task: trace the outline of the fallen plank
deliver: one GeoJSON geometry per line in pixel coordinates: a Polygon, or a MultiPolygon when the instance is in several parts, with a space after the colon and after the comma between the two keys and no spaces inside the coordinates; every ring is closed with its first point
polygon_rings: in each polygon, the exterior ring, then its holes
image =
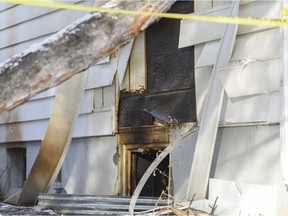
{"type": "MultiPolygon", "coordinates": [[[[222,85],[217,76],[218,69],[224,66],[229,62],[233,48],[235,40],[238,25],[232,25],[226,24],[221,40],[220,48],[218,54],[217,59],[214,65],[207,95],[200,123],[199,131],[195,149],[190,175],[190,177],[187,194],[189,194],[189,200],[195,192],[200,199],[205,198],[206,193],[207,189],[211,165],[218,128],[223,101],[224,95],[224,90],[222,85]]],[[[230,11],[230,15],[237,16],[239,9],[239,1],[233,1],[230,11]]]]}
{"type": "Polygon", "coordinates": [[[44,137],[41,143],[40,149],[38,154],[27,179],[21,192],[19,199],[17,200],[17,204],[22,205],[33,205],[35,202],[39,193],[47,192],[51,184],[56,178],[61,168],[72,139],[71,135],[76,121],[78,117],[80,102],[84,94],[85,85],[87,76],[87,73],[81,73],[61,85],[57,92],[50,120],[44,137]]]}

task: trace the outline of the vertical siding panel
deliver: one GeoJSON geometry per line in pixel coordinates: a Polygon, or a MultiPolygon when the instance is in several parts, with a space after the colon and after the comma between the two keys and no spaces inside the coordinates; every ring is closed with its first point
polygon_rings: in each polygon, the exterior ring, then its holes
{"type": "Polygon", "coordinates": [[[97,89],[93,89],[94,94],[93,99],[93,108],[95,109],[103,107],[103,88],[95,88],[97,89]]]}
{"type": "Polygon", "coordinates": [[[27,178],[29,173],[36,158],[40,148],[40,142],[31,142],[26,145],[27,147],[27,165],[26,170],[27,168],[26,172],[27,178]]]}
{"type": "Polygon", "coordinates": [[[142,33],[138,35],[134,42],[132,52],[130,58],[130,72],[131,70],[130,77],[130,88],[133,89],[139,89],[142,87],[146,88],[146,81],[145,83],[146,77],[146,68],[145,63],[146,65],[145,54],[145,35],[143,31],[142,33]]]}
{"type": "Polygon", "coordinates": [[[111,86],[109,86],[103,87],[103,101],[104,107],[109,107],[114,105],[115,103],[115,90],[113,85],[111,86]]]}
{"type": "Polygon", "coordinates": [[[122,85],[122,89],[128,91],[130,91],[130,64],[128,64],[127,67],[123,81],[122,85]]]}

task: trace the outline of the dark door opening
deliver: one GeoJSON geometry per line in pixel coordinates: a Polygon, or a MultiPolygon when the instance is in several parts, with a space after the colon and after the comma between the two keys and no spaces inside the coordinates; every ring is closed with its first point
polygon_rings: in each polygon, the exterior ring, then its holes
{"type": "MultiPolygon", "coordinates": [[[[141,192],[140,195],[141,196],[159,197],[161,195],[162,191],[166,191],[168,186],[169,166],[169,154],[158,166],[146,183],[141,192]]],[[[148,151],[140,152],[133,152],[131,156],[131,174],[130,178],[131,186],[130,195],[132,195],[135,189],[141,178],[145,172],[157,156],[162,151],[160,150],[149,149],[148,151]]]]}

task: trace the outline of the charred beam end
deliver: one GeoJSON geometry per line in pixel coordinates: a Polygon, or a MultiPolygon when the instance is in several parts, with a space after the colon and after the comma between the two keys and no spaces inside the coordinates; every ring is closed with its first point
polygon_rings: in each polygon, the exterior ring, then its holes
{"type": "MultiPolygon", "coordinates": [[[[57,85],[76,74],[85,70],[98,59],[104,56],[114,52],[147,27],[158,18],[140,15],[128,15],[104,13],[106,14],[91,13],[73,23],[55,35],[45,40],[41,43],[34,45],[28,49],[6,61],[0,65],[0,84],[1,88],[0,95],[0,112],[12,109],[24,102],[33,96],[51,87],[57,85]]],[[[176,0],[167,0],[159,1],[153,0],[131,1],[114,1],[108,2],[104,7],[137,11],[162,12],[166,11],[173,5],[176,0]]]]}

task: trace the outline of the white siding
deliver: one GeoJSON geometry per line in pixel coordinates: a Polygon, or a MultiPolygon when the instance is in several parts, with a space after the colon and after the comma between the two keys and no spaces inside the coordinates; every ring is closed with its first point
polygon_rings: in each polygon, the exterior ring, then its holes
{"type": "MultiPolygon", "coordinates": [[[[117,140],[115,136],[116,120],[116,95],[118,95],[118,89],[115,77],[118,61],[115,57],[111,58],[107,57],[101,63],[93,65],[88,71],[88,75],[85,93],[80,105],[80,114],[76,122],[72,135],[73,141],[62,169],[64,185],[67,192],[98,194],[117,194],[117,178],[118,174],[117,161],[117,151],[116,153],[117,140]]],[[[58,31],[77,19],[88,13],[81,11],[43,8],[24,5],[12,5],[0,2],[0,62],[2,62],[32,45],[39,42],[58,31]]],[[[55,97],[57,93],[57,87],[54,87],[33,97],[29,101],[10,111],[6,112],[0,114],[0,168],[3,170],[7,164],[6,161],[6,144],[24,147],[27,149],[27,174],[28,174],[38,153],[40,147],[40,143],[45,133],[53,106],[55,97]]],[[[5,175],[0,179],[0,192],[4,191],[5,196],[11,195],[14,191],[8,186],[9,176],[5,175]]],[[[95,1],[78,1],[74,0],[68,2],[88,5],[92,5],[95,1]]]]}
{"type": "Polygon", "coordinates": [[[234,181],[273,186],[277,192],[277,215],[287,215],[288,207],[288,194],[283,184],[280,166],[280,143],[279,126],[254,126],[252,127],[222,128],[219,134],[221,143],[219,153],[215,174],[215,178],[234,181]]]}
{"type": "MultiPolygon", "coordinates": [[[[242,64],[240,62],[247,62],[247,64],[243,64],[238,68],[242,67],[243,69],[236,78],[236,74],[234,70],[228,70],[220,78],[223,84],[228,97],[224,106],[221,122],[223,124],[251,122],[261,122],[265,123],[276,122],[280,121],[279,111],[272,113],[271,110],[275,111],[279,109],[279,99],[280,77],[279,61],[280,55],[280,28],[272,28],[238,35],[236,39],[231,59],[232,65],[242,64]],[[240,90],[239,85],[243,85],[240,90]],[[231,79],[233,76],[235,79],[231,79]]],[[[219,40],[213,41],[208,40],[201,51],[196,57],[195,82],[196,82],[197,114],[199,121],[202,110],[204,101],[211,74],[212,65],[217,56],[219,48],[219,40]]],[[[240,9],[251,13],[255,10],[257,15],[262,8],[261,13],[265,14],[269,17],[276,17],[276,11],[280,12],[279,4],[275,2],[268,2],[265,4],[262,2],[253,2],[242,5],[240,9]]],[[[210,32],[211,29],[207,28],[204,32],[210,32]]],[[[201,33],[196,36],[201,38],[201,33]]],[[[201,49],[199,45],[196,50],[201,49]]],[[[187,33],[191,31],[186,29],[187,33]]]]}
{"type": "MultiPolygon", "coordinates": [[[[3,25],[0,32],[1,41],[0,42],[0,49],[6,47],[36,38],[45,35],[57,32],[72,22],[79,18],[88,13],[88,12],[79,11],[73,10],[55,10],[52,12],[48,9],[42,9],[43,11],[40,15],[33,19],[31,19],[30,15],[30,11],[36,10],[29,6],[17,6],[2,13],[8,13],[3,15],[3,19],[8,21],[8,25],[3,25]],[[15,21],[16,19],[17,24],[12,22],[12,21],[16,15],[15,21]],[[14,9],[20,7],[16,13],[14,9]],[[19,14],[23,14],[22,17],[18,18],[19,14]],[[21,20],[21,22],[17,22],[17,19],[21,20]]],[[[92,2],[87,2],[82,3],[86,5],[91,5],[92,2]]]]}
{"type": "Polygon", "coordinates": [[[26,174],[28,178],[29,173],[36,158],[38,154],[40,147],[40,142],[30,142],[26,144],[27,150],[27,161],[26,174]]]}
{"type": "MultiPolygon", "coordinates": [[[[222,68],[222,72],[219,77],[225,89],[225,97],[222,109],[220,126],[225,127],[219,129],[215,148],[211,174],[211,178],[271,186],[277,193],[277,199],[272,201],[277,203],[277,213],[274,215],[287,215],[288,209],[287,203],[288,197],[287,191],[282,180],[280,161],[280,139],[279,135],[280,105],[280,96],[279,92],[280,84],[280,69],[279,64],[281,39],[279,28],[262,28],[255,26],[239,26],[238,33],[232,55],[231,63],[232,67],[228,69],[229,66],[222,68]],[[247,126],[255,124],[264,124],[267,126],[247,126]]],[[[219,38],[214,37],[206,40],[195,46],[195,59],[196,65],[195,74],[197,110],[198,121],[201,114],[208,87],[214,60],[216,59],[219,46],[219,38]]],[[[279,2],[275,1],[250,1],[240,6],[240,16],[244,14],[251,16],[261,17],[261,16],[277,18],[281,15],[281,10],[279,2]]],[[[212,24],[206,23],[206,29],[195,38],[190,38],[191,34],[196,34],[186,29],[182,29],[184,34],[186,30],[188,34],[179,37],[181,45],[181,37],[187,46],[200,40],[202,35],[209,35],[212,24]]],[[[207,9],[211,5],[195,2],[195,8],[207,9]]],[[[221,5],[224,1],[215,1],[215,5],[221,5]]]]}
{"type": "Polygon", "coordinates": [[[104,195],[117,194],[117,178],[118,166],[117,168],[118,154],[116,148],[116,137],[104,137],[100,138],[93,138],[74,140],[72,142],[63,165],[62,172],[63,186],[68,193],[85,194],[95,194],[104,195]]]}
{"type": "Polygon", "coordinates": [[[2,12],[9,9],[9,8],[17,6],[15,5],[17,4],[5,3],[1,2],[0,5],[0,12],[2,12]]]}
{"type": "MultiPolygon", "coordinates": [[[[69,10],[44,8],[25,5],[16,5],[10,8],[5,4],[1,3],[0,8],[6,9],[0,15],[0,61],[3,61],[17,53],[63,28],[88,12],[69,10]]],[[[105,62],[93,66],[89,69],[85,93],[80,108],[80,116],[75,126],[76,128],[73,134],[75,137],[98,136],[110,134],[114,134],[115,122],[115,100],[116,90],[114,81],[114,77],[117,69],[117,59],[114,58],[110,60],[106,58],[105,62]]],[[[22,105],[9,112],[2,113],[0,117],[0,131],[1,137],[0,142],[11,142],[33,140],[41,140],[45,132],[54,102],[54,98],[57,92],[57,86],[37,95],[22,105]]],[[[94,1],[75,1],[77,0],[68,3],[76,3],[86,5],[92,5],[94,1]]]]}
{"type": "MultiPolygon", "coordinates": [[[[121,71],[121,77],[120,77],[122,82],[120,84],[122,89],[126,89],[128,91],[138,90],[142,88],[146,88],[146,66],[145,45],[145,33],[143,32],[138,35],[134,40],[133,45],[130,56],[129,62],[127,62],[126,71],[124,75],[121,71]]],[[[125,58],[123,58],[122,61],[125,61],[125,58]]],[[[121,63],[124,64],[125,62],[121,63]]],[[[122,54],[125,55],[125,53],[122,54]]]]}
{"type": "MultiPolygon", "coordinates": [[[[181,202],[187,198],[187,189],[191,167],[192,162],[198,133],[196,133],[181,141],[173,150],[170,155],[171,157],[171,163],[172,169],[171,173],[173,185],[173,196],[176,202],[181,202]]],[[[181,129],[173,129],[171,132],[171,142],[175,141],[178,138],[186,132],[187,132],[188,128],[183,128],[181,129]]]]}
{"type": "MultiPolygon", "coordinates": [[[[0,13],[0,29],[2,30],[26,21],[29,20],[34,19],[38,17],[54,11],[56,10],[54,9],[43,7],[34,7],[26,5],[15,5],[14,7],[9,10],[6,10],[0,13]],[[7,19],[7,17],[11,16],[13,13],[13,18],[7,19]]],[[[3,4],[2,2],[1,5],[3,4]]]]}
{"type": "MultiPolygon", "coordinates": [[[[219,23],[209,22],[205,22],[189,20],[183,20],[181,22],[179,43],[179,47],[181,48],[206,42],[217,40],[221,37],[223,30],[225,24],[219,23]],[[209,30],[209,34],[197,34],[200,32],[205,32],[209,30]]],[[[248,4],[244,4],[240,6],[239,12],[239,16],[244,17],[255,17],[280,18],[281,2],[266,1],[256,1],[248,4]]],[[[229,12],[229,4],[225,3],[225,4],[200,12],[195,13],[201,15],[222,16],[228,16],[229,12]]],[[[248,25],[240,25],[237,32],[238,35],[256,32],[274,28],[276,28],[272,26],[248,25]]]]}
{"type": "Polygon", "coordinates": [[[32,39],[28,41],[23,42],[13,46],[14,45],[3,48],[0,49],[0,62],[4,62],[6,60],[10,58],[14,55],[21,52],[29,47],[34,44],[40,42],[46,38],[53,35],[53,33],[50,33],[52,34],[40,36],[37,38],[32,39]]]}

